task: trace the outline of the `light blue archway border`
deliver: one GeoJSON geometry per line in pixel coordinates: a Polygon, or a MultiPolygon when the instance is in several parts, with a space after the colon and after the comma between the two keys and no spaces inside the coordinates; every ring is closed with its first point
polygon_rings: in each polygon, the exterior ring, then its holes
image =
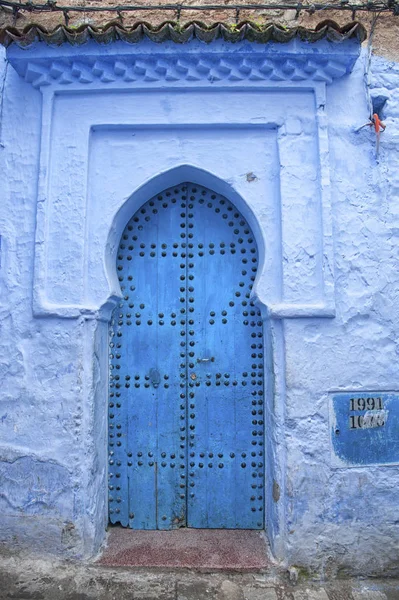
{"type": "MultiPolygon", "coordinates": [[[[322,274],[318,291],[311,299],[276,298],[267,302],[271,315],[276,318],[319,317],[334,317],[334,305],[327,118],[326,113],[326,86],[350,73],[359,54],[359,42],[352,38],[339,45],[324,40],[312,45],[295,39],[284,45],[273,43],[262,45],[245,41],[234,45],[218,40],[208,46],[196,41],[181,46],[170,42],[160,45],[148,41],[130,46],[119,42],[106,46],[90,43],[78,48],[65,45],[57,48],[35,43],[27,50],[12,45],[7,51],[10,63],[24,79],[43,94],[34,280],[33,291],[33,309],[35,317],[54,316],[62,318],[77,318],[81,315],[91,315],[97,319],[100,299],[87,296],[78,282],[88,274],[84,272],[86,257],[91,254],[82,231],[75,241],[76,257],[71,264],[69,242],[60,238],[60,221],[68,222],[72,215],[59,213],[67,207],[75,219],[78,212],[85,212],[84,201],[90,190],[88,173],[90,133],[97,127],[105,126],[113,111],[105,110],[101,99],[107,94],[112,95],[112,108],[117,107],[122,118],[111,126],[128,127],[136,113],[126,112],[123,106],[130,93],[164,94],[166,90],[175,94],[195,90],[200,94],[218,93],[225,109],[222,119],[231,124],[229,109],[221,94],[265,94],[263,121],[248,117],[247,125],[274,127],[277,133],[282,168],[280,173],[282,194],[290,194],[292,176],[297,179],[301,175],[285,165],[297,127],[288,116],[275,94],[313,95],[313,105],[305,112],[316,124],[315,138],[319,156],[311,158],[319,163],[320,220],[322,229],[316,252],[322,274]],[[64,131],[62,124],[67,121],[74,133],[74,147],[72,152],[65,148],[64,139],[71,133],[64,131]],[[70,186],[62,187],[60,183],[68,172],[70,186]],[[56,246],[58,251],[57,266],[51,254],[56,246]],[[58,276],[59,268],[66,274],[61,282],[58,276]],[[266,97],[267,93],[275,98],[271,104],[266,97]],[[90,107],[84,112],[84,108],[90,98],[90,107]],[[68,103],[80,108],[72,111],[68,103]]],[[[177,123],[170,119],[167,124],[173,127],[177,123]]],[[[301,111],[296,98],[292,104],[301,111]]]]}

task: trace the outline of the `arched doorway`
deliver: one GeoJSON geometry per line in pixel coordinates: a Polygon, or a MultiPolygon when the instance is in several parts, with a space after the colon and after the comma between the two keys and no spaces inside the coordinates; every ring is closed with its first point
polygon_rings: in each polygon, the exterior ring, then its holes
{"type": "Polygon", "coordinates": [[[109,429],[109,494],[110,521],[137,529],[169,529],[181,527],[262,529],[264,525],[264,364],[262,318],[250,297],[258,265],[258,252],[253,234],[245,219],[228,199],[200,185],[184,182],[166,190],[147,201],[130,220],[123,233],[117,255],[117,270],[123,298],[114,311],[111,326],[109,429]]]}

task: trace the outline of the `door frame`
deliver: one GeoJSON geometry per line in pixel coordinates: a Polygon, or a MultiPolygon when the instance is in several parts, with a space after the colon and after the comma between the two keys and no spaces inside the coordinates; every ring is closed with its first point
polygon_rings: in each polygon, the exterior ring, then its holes
{"type": "MultiPolygon", "coordinates": [[[[282,485],[277,474],[282,472],[279,457],[276,452],[276,420],[274,400],[276,389],[273,346],[282,342],[282,334],[281,323],[271,320],[267,306],[262,300],[259,288],[264,273],[265,255],[265,240],[259,221],[246,201],[226,182],[205,170],[184,164],[156,176],[138,189],[129,197],[116,214],[108,237],[106,259],[107,277],[113,292],[109,300],[107,324],[110,322],[112,312],[122,295],[116,269],[116,256],[122,234],[130,218],[152,197],[168,188],[188,181],[205,187],[227,198],[245,218],[252,231],[258,247],[258,269],[251,296],[261,312],[263,324],[264,366],[264,451],[265,457],[264,519],[266,533],[269,539],[272,551],[278,554],[278,548],[274,549],[273,538],[280,530],[279,498],[282,494],[282,485]]],[[[106,440],[108,456],[108,434],[106,440]]],[[[108,498],[108,476],[106,482],[108,498]]],[[[109,506],[107,500],[107,520],[109,506]]]]}

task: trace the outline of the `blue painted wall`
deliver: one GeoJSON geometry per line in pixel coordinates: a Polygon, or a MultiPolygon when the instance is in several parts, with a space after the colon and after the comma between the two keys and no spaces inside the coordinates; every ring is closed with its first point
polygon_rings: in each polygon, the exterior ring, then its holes
{"type": "MultiPolygon", "coordinates": [[[[340,569],[371,574],[397,572],[397,510],[398,466],[335,465],[330,437],[330,398],[333,391],[398,391],[398,207],[399,65],[375,57],[371,65],[372,94],[388,97],[384,110],[386,126],[378,162],[371,130],[354,131],[368,119],[363,77],[365,56],[360,57],[352,72],[327,84],[325,100],[319,105],[310,87],[278,95],[278,82],[272,91],[231,97],[234,78],[213,96],[191,95],[190,102],[176,90],[171,93],[124,95],[115,102],[118,83],[107,83],[106,67],[92,85],[95,93],[80,96],[73,80],[68,94],[58,95],[50,111],[41,112],[42,94],[32,84],[42,73],[35,68],[24,80],[0,53],[1,118],[0,141],[0,228],[1,242],[0,295],[0,481],[1,539],[6,546],[76,557],[92,556],[103,542],[107,520],[106,488],[107,320],[118,296],[114,248],[129,218],[152,194],[181,181],[195,181],[227,196],[243,212],[257,237],[264,272],[257,289],[265,322],[269,398],[266,443],[268,458],[267,532],[276,558],[327,574],[340,569]],[[323,209],[327,189],[332,202],[329,216],[323,209]],[[146,127],[139,127],[134,117],[146,112],[146,127]],[[199,120],[207,118],[210,125],[202,131],[199,120]],[[86,124],[90,117],[98,117],[94,127],[86,124]],[[265,118],[272,113],[273,127],[265,118]]],[[[29,53],[37,58],[66,53],[65,48],[50,49],[40,46],[11,56],[14,66],[29,53]]],[[[303,52],[299,45],[290,52],[303,52]]]]}

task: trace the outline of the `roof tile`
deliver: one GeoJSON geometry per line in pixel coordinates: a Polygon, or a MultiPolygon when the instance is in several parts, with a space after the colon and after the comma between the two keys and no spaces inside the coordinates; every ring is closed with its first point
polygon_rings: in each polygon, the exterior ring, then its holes
{"type": "Polygon", "coordinates": [[[192,21],[182,26],[172,21],[166,21],[158,26],[152,26],[149,22],[140,21],[130,27],[123,27],[119,21],[112,21],[100,28],[86,23],[74,29],[61,24],[49,31],[41,25],[31,24],[22,29],[7,27],[0,29],[0,43],[6,46],[15,43],[21,47],[25,47],[39,41],[51,45],[59,45],[65,43],[80,45],[92,40],[102,44],[106,44],[120,40],[132,44],[137,43],[144,39],[159,43],[170,41],[177,43],[185,43],[195,39],[208,43],[220,38],[229,42],[235,42],[246,40],[264,44],[270,42],[286,43],[295,38],[309,42],[316,42],[322,39],[326,39],[331,42],[339,43],[349,39],[356,39],[360,43],[366,39],[367,35],[364,26],[358,22],[351,22],[341,28],[335,21],[327,20],[319,23],[315,29],[310,29],[300,26],[289,28],[274,23],[270,23],[259,27],[249,21],[244,21],[233,27],[223,22],[218,22],[209,26],[199,21],[192,21]]]}

